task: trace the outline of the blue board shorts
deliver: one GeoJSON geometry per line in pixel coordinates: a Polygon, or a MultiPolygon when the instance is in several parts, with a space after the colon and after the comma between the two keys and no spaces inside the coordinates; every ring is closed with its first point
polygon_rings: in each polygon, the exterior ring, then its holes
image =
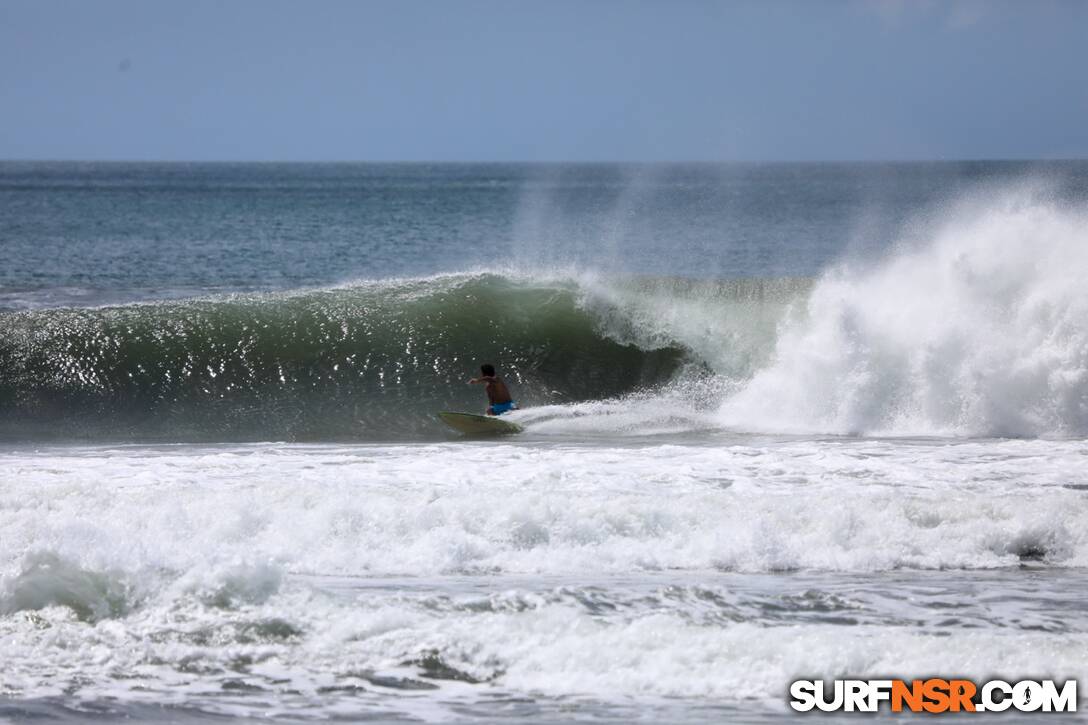
{"type": "Polygon", "coordinates": [[[489,414],[494,415],[499,415],[516,409],[517,407],[514,401],[490,405],[488,409],[489,414]]]}

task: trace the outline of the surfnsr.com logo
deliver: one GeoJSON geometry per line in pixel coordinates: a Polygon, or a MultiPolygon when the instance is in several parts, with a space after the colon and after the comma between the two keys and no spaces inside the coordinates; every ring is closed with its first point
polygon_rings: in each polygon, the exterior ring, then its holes
{"type": "Polygon", "coordinates": [[[967,679],[949,679],[931,678],[925,680],[877,679],[863,680],[857,679],[835,680],[828,686],[821,680],[797,680],[790,685],[790,707],[799,712],[819,711],[876,712],[886,704],[892,712],[936,713],[955,712],[1003,712],[1011,709],[1022,712],[1077,712],[1077,680],[1069,680],[1059,685],[1053,680],[1024,680],[1012,683],[1001,680],[992,680],[979,684],[967,679]]]}

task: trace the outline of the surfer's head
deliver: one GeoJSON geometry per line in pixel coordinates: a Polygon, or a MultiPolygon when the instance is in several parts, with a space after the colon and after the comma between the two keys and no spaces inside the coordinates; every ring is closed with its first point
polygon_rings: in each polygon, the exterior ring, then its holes
{"type": "Polygon", "coordinates": [[[491,377],[495,377],[495,367],[491,364],[482,364],[480,369],[483,376],[491,377]]]}

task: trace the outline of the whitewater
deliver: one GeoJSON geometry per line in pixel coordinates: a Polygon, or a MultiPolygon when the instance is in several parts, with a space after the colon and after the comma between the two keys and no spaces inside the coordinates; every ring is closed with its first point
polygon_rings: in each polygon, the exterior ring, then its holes
{"type": "MultiPolygon", "coordinates": [[[[18,267],[40,253],[27,245],[0,280],[0,718],[82,721],[93,716],[191,722],[211,719],[496,721],[779,721],[790,716],[785,696],[793,679],[859,677],[1080,678],[1088,673],[1088,294],[1088,170],[1060,166],[1041,182],[1038,170],[998,165],[808,166],[646,171],[632,187],[629,170],[452,168],[118,168],[0,167],[0,186],[23,223],[71,242],[80,268],[50,267],[45,283],[18,267]],[[263,208],[293,235],[311,229],[308,195],[347,213],[376,189],[416,210],[396,263],[377,256],[351,270],[334,254],[346,227],[316,233],[308,273],[281,280],[294,241],[233,261],[231,249],[258,237],[239,221],[218,245],[208,209],[263,208]],[[480,390],[463,384],[481,362],[495,362],[514,389],[525,434],[501,440],[465,440],[443,427],[435,411],[482,409],[480,390]],[[107,212],[88,202],[86,174],[108,190],[108,213],[133,205],[109,241],[146,260],[128,269],[124,254],[96,262],[104,241],[70,220],[107,212]],[[207,250],[201,266],[171,265],[151,240],[162,228],[207,250]],[[507,264],[472,259],[480,233],[515,240],[507,264]],[[51,233],[36,198],[74,215],[51,233]],[[143,218],[141,194],[157,195],[166,220],[143,218]],[[850,211],[850,229],[825,214],[828,196],[850,211]],[[607,240],[592,258],[577,255],[587,238],[607,240]],[[767,199],[795,199],[787,211],[768,215],[767,199]],[[856,198],[857,188],[885,190],[883,198],[856,198]]],[[[397,228],[393,217],[369,218],[353,229],[359,244],[397,228]]]]}

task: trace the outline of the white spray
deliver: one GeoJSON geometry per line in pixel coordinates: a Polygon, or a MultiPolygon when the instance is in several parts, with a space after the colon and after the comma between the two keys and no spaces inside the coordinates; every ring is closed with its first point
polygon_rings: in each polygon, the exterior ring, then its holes
{"type": "Polygon", "coordinates": [[[859,434],[1073,436],[1088,433],[1088,217],[1022,188],[987,204],[962,204],[924,245],[909,245],[871,269],[840,267],[826,274],[814,288],[803,313],[782,325],[773,362],[757,373],[740,392],[726,400],[719,413],[723,424],[740,429],[859,434]]]}

